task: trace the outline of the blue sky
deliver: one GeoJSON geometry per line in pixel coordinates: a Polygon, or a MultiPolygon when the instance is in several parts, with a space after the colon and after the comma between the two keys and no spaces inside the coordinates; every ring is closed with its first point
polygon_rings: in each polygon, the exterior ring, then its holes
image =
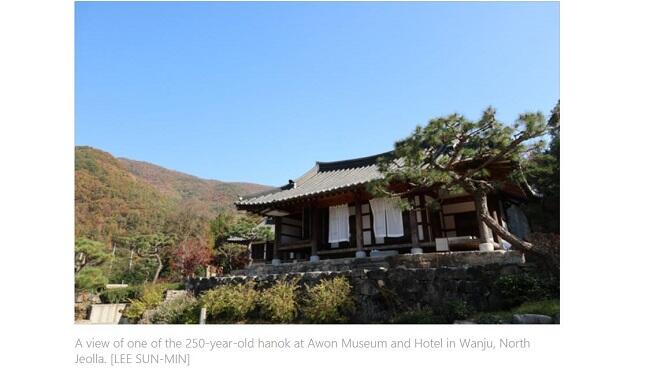
{"type": "Polygon", "coordinates": [[[559,4],[553,3],[122,3],[76,3],[75,62],[76,66],[75,143],[103,149],[117,156],[146,161],[204,178],[279,185],[302,174],[317,161],[331,161],[369,155],[392,149],[393,143],[433,117],[456,112],[475,119],[488,104],[495,107],[502,122],[511,122],[523,111],[541,111],[547,115],[559,97],[559,4]]]}

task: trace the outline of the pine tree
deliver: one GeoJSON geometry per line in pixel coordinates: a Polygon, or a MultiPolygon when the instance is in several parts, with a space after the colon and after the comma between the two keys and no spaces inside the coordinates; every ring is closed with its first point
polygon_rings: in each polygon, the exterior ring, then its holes
{"type": "Polygon", "coordinates": [[[414,132],[407,138],[397,142],[391,155],[381,158],[378,163],[382,178],[371,183],[368,189],[377,196],[387,196],[404,195],[423,190],[434,190],[437,198],[446,193],[457,193],[463,191],[474,196],[480,220],[479,229],[481,243],[488,242],[488,229],[513,245],[513,248],[528,250],[533,248],[532,244],[513,235],[488,213],[487,195],[500,189],[506,180],[522,181],[521,172],[517,170],[527,153],[539,149],[543,143],[540,138],[554,128],[554,121],[546,122],[543,114],[539,112],[521,114],[511,127],[497,121],[494,108],[488,107],[479,120],[474,121],[457,114],[432,119],[425,127],[417,126],[414,132]],[[509,177],[504,179],[491,175],[495,168],[508,169],[509,177]]]}
{"type": "Polygon", "coordinates": [[[522,164],[522,168],[525,177],[536,197],[532,197],[531,201],[525,206],[525,210],[531,223],[532,229],[535,231],[559,234],[560,230],[560,105],[559,101],[552,111],[549,123],[551,127],[550,134],[550,142],[548,146],[531,154],[522,164]]]}

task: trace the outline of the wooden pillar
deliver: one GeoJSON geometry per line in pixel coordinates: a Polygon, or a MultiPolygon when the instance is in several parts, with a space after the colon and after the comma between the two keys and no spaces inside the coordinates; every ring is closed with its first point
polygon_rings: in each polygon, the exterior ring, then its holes
{"type": "Polygon", "coordinates": [[[358,196],[355,199],[355,226],[356,248],[356,257],[365,257],[366,254],[363,248],[364,247],[363,238],[363,230],[362,215],[362,211],[361,202],[358,196]]]}
{"type": "Polygon", "coordinates": [[[310,234],[311,242],[311,251],[310,262],[319,262],[318,250],[320,238],[320,219],[318,209],[314,205],[310,209],[310,220],[311,236],[310,234]]]}
{"type": "Polygon", "coordinates": [[[248,248],[249,260],[248,264],[249,268],[251,266],[253,262],[253,258],[252,241],[249,241],[248,244],[248,248]]]}
{"type": "Polygon", "coordinates": [[[503,203],[501,197],[499,197],[498,201],[499,221],[500,225],[505,228],[507,229],[507,224],[505,220],[505,212],[503,207],[503,203]]]}
{"type": "Polygon", "coordinates": [[[275,218],[274,216],[275,235],[275,239],[273,249],[273,257],[272,264],[278,264],[280,263],[278,250],[280,245],[282,229],[282,218],[276,216],[275,218]]]}
{"type": "Polygon", "coordinates": [[[420,213],[422,218],[423,238],[425,242],[433,241],[431,220],[429,214],[425,196],[421,194],[419,197],[420,213]]]}
{"type": "Polygon", "coordinates": [[[409,201],[412,207],[409,212],[409,219],[411,238],[411,242],[412,246],[411,251],[412,254],[420,254],[423,252],[420,247],[418,230],[417,225],[417,218],[415,205],[414,198],[410,196],[409,201]]]}

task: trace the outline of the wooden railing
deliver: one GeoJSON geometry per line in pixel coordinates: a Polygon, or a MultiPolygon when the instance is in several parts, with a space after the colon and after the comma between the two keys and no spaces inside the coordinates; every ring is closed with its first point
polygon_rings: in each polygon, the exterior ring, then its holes
{"type": "MultiPolygon", "coordinates": [[[[450,248],[454,247],[459,249],[466,250],[478,249],[480,242],[478,239],[471,239],[455,239],[449,240],[448,244],[450,248]]],[[[311,247],[311,240],[298,240],[279,245],[278,250],[281,251],[291,251],[303,249],[311,247]]],[[[365,251],[399,249],[405,249],[413,247],[412,243],[408,242],[407,243],[397,244],[391,244],[367,246],[361,249],[365,251]]],[[[319,250],[317,255],[327,255],[343,253],[355,252],[357,249],[353,247],[351,248],[335,248],[324,250],[319,250]]],[[[435,247],[435,241],[431,241],[429,242],[420,242],[418,247],[435,247]]]]}
{"type": "MultiPolygon", "coordinates": [[[[469,250],[478,249],[480,242],[478,239],[471,239],[463,239],[449,240],[449,247],[462,250],[469,250]]],[[[363,247],[362,250],[366,251],[379,250],[402,249],[412,248],[412,243],[405,243],[401,244],[395,244],[379,245],[363,247]]],[[[357,248],[339,248],[335,249],[322,250],[318,251],[318,255],[329,255],[334,254],[355,252],[357,248]]],[[[430,242],[420,242],[418,247],[435,247],[435,240],[430,242]]]]}

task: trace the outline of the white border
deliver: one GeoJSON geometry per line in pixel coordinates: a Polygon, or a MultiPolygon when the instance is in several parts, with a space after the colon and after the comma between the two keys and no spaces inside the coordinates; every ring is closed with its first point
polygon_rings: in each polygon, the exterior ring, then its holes
{"type": "Polygon", "coordinates": [[[562,325],[543,327],[490,326],[270,326],[148,327],[74,326],[71,321],[72,281],[73,203],[73,5],[71,1],[3,1],[0,6],[0,35],[3,55],[0,59],[0,156],[2,172],[0,208],[2,295],[2,352],[0,363],[3,368],[68,368],[74,356],[73,346],[76,336],[187,335],[191,334],[230,335],[329,335],[352,334],[361,336],[450,335],[529,335],[534,341],[534,351],[515,353],[395,353],[391,351],[367,353],[274,353],[244,354],[232,352],[204,359],[203,368],[239,367],[244,368],[390,368],[423,367],[547,369],[551,366],[641,368],[647,365],[645,332],[648,303],[646,264],[649,248],[646,240],[648,199],[645,195],[648,124],[646,108],[649,94],[648,13],[642,2],[595,2],[561,1],[562,110],[563,126],[562,167],[562,325]]]}

